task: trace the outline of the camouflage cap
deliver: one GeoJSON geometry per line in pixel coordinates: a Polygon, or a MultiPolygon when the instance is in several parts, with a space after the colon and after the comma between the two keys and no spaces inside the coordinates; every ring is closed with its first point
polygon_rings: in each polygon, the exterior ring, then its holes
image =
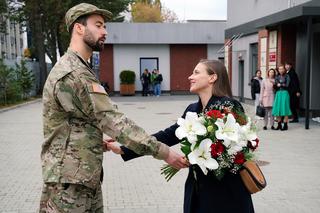
{"type": "Polygon", "coordinates": [[[103,16],[105,21],[109,20],[112,17],[112,13],[109,11],[108,10],[100,9],[97,7],[91,4],[86,3],[82,3],[73,7],[68,10],[65,16],[65,20],[67,28],[68,31],[69,29],[69,28],[73,23],[75,21],[81,16],[85,15],[94,14],[98,14],[103,16]]]}

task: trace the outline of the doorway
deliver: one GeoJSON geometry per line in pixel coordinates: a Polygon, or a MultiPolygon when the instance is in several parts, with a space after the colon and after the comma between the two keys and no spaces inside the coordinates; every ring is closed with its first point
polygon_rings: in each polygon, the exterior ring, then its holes
{"type": "Polygon", "coordinates": [[[258,70],[258,43],[254,43],[250,44],[250,69],[249,67],[250,72],[249,76],[249,80],[253,78],[255,75],[256,70],[258,70]]]}
{"type": "Polygon", "coordinates": [[[140,76],[142,76],[143,71],[147,68],[150,73],[155,69],[159,69],[159,58],[155,57],[151,57],[153,58],[140,58],[140,76]]]}
{"type": "Polygon", "coordinates": [[[239,68],[238,66],[239,70],[239,85],[238,89],[239,93],[239,100],[240,102],[244,102],[244,60],[239,60],[239,68]]]}

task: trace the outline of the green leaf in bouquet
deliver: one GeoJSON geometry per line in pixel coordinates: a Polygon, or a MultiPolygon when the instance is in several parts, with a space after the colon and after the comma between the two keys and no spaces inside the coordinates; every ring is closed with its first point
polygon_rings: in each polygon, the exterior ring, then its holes
{"type": "Polygon", "coordinates": [[[161,168],[161,174],[165,175],[165,178],[167,182],[171,180],[170,179],[180,170],[178,169],[177,169],[167,164],[165,165],[161,168]]]}

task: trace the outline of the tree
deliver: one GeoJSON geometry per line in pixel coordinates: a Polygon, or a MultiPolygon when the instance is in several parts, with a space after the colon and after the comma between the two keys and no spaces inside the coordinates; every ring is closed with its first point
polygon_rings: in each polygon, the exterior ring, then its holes
{"type": "Polygon", "coordinates": [[[20,65],[16,63],[16,68],[17,82],[18,82],[21,89],[22,94],[22,98],[24,99],[28,98],[30,92],[34,84],[34,76],[32,72],[26,67],[26,62],[23,60],[22,60],[20,65]]]}
{"type": "Polygon", "coordinates": [[[156,4],[152,2],[148,1],[142,1],[144,0],[140,1],[137,1],[131,5],[131,9],[132,21],[135,22],[161,22],[163,21],[161,15],[161,6],[160,4],[156,4]]]}
{"type": "Polygon", "coordinates": [[[5,17],[7,13],[7,5],[6,0],[0,0],[0,33],[6,33],[6,20],[5,20],[6,18],[5,17]]]}
{"type": "Polygon", "coordinates": [[[5,105],[11,102],[16,102],[14,101],[20,100],[21,95],[20,97],[21,92],[19,84],[16,80],[15,75],[14,77],[15,71],[13,68],[8,68],[4,63],[2,59],[0,59],[0,103],[2,103],[5,105]]]}
{"type": "MultiPolygon", "coordinates": [[[[69,33],[67,32],[64,19],[66,11],[73,6],[83,2],[78,0],[19,0],[21,1],[13,0],[8,0],[10,18],[16,20],[20,23],[25,23],[30,30],[32,37],[32,43],[33,47],[30,47],[34,52],[39,63],[40,67],[40,89],[37,93],[41,94],[47,74],[45,59],[45,54],[47,54],[53,64],[55,64],[57,60],[57,48],[61,57],[64,54],[68,46],[70,38],[69,33]]],[[[101,8],[105,8],[109,10],[113,13],[113,21],[123,21],[124,17],[120,16],[120,13],[127,10],[128,5],[133,1],[131,0],[88,0],[85,2],[93,4],[101,8]]]]}
{"type": "Polygon", "coordinates": [[[178,20],[177,15],[172,11],[168,8],[162,7],[160,0],[153,0],[155,1],[149,0],[136,0],[135,2],[131,4],[131,8],[132,22],[157,22],[155,23],[162,22],[170,22],[168,23],[177,22],[178,20]]]}
{"type": "Polygon", "coordinates": [[[162,10],[162,16],[163,22],[170,23],[174,23],[179,21],[178,17],[177,17],[176,13],[171,10],[167,8],[163,7],[162,10]]]}

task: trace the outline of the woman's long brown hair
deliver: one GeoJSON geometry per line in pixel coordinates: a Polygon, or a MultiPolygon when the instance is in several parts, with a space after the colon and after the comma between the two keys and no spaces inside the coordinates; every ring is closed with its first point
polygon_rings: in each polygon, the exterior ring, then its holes
{"type": "Polygon", "coordinates": [[[212,94],[216,96],[223,96],[232,97],[232,93],[228,76],[226,68],[220,61],[216,60],[201,59],[199,63],[205,64],[207,72],[210,75],[215,74],[217,75],[217,79],[214,83],[213,85],[213,89],[212,94]]]}

